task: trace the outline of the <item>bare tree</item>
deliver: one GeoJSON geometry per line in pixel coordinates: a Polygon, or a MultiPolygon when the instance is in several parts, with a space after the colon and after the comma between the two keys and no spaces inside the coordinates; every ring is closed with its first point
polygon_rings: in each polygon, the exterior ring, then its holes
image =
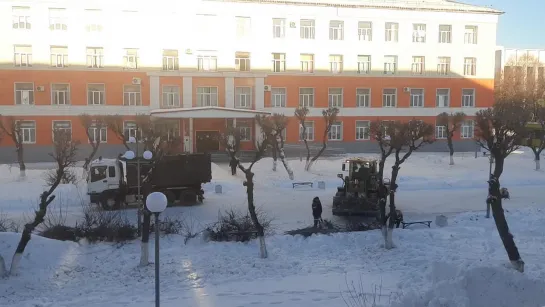
{"type": "MultiPolygon", "coordinates": [[[[410,157],[413,152],[418,150],[423,146],[433,142],[434,130],[433,125],[414,119],[413,119],[406,123],[392,123],[388,125],[387,132],[389,136],[389,147],[393,149],[395,156],[395,161],[393,166],[390,180],[389,205],[388,229],[385,240],[385,248],[390,249],[394,247],[392,236],[393,231],[397,217],[395,201],[395,194],[398,186],[397,183],[398,174],[402,164],[410,157]]],[[[386,221],[382,220],[384,226],[386,221]]]]}
{"type": "MultiPolygon", "coordinates": [[[[265,240],[264,228],[258,218],[254,202],[254,174],[252,171],[253,166],[263,157],[268,145],[268,139],[264,134],[259,140],[259,138],[255,140],[256,149],[254,157],[248,167],[243,166],[242,164],[235,155],[235,150],[230,148],[232,143],[229,141],[233,138],[240,138],[240,134],[233,134],[229,135],[228,133],[234,131],[232,130],[227,132],[222,138],[224,145],[228,150],[227,151],[232,159],[236,159],[238,168],[245,174],[245,180],[243,184],[246,188],[247,192],[248,209],[253,223],[256,229],[260,244],[260,258],[267,258],[268,256],[265,240]]],[[[235,140],[234,144],[240,142],[235,140]]]]}
{"type": "Polygon", "coordinates": [[[83,168],[87,169],[90,163],[96,154],[99,148],[101,141],[100,131],[104,128],[107,128],[107,124],[102,116],[95,116],[87,114],[83,114],[79,116],[79,118],[81,123],[85,130],[88,141],[92,149],[85,161],[83,168]],[[98,130],[98,135],[96,134],[98,130]]]}
{"type": "Polygon", "coordinates": [[[130,148],[127,143],[128,139],[129,138],[125,135],[124,122],[123,117],[120,115],[108,115],[104,117],[105,122],[109,130],[113,132],[116,137],[120,140],[126,149],[126,150],[130,150],[130,148]]]}
{"type": "Polygon", "coordinates": [[[540,101],[533,106],[532,122],[528,124],[528,138],[529,139],[525,140],[527,146],[531,148],[534,154],[535,164],[535,169],[540,171],[540,157],[542,152],[545,148],[545,101],[542,102],[540,101]]]}
{"type": "Polygon", "coordinates": [[[450,155],[450,165],[454,165],[454,157],[453,159],[454,151],[453,138],[454,134],[460,127],[466,116],[465,113],[461,112],[451,113],[443,112],[437,116],[436,122],[437,126],[441,126],[445,127],[445,131],[450,155]]]}
{"type": "Polygon", "coordinates": [[[500,188],[500,176],[502,175],[506,158],[514,151],[518,149],[522,141],[526,137],[527,131],[526,126],[531,116],[531,111],[527,104],[524,103],[518,94],[501,87],[497,87],[495,95],[495,104],[493,108],[478,111],[476,115],[476,139],[481,147],[489,151],[495,162],[494,170],[488,182],[489,186],[489,194],[487,202],[491,207],[496,226],[509,258],[513,267],[523,273],[524,269],[524,263],[520,256],[513,237],[509,229],[502,205],[502,194],[500,188]]]}
{"type": "Polygon", "coordinates": [[[15,146],[18,161],[20,172],[20,177],[22,178],[26,177],[26,166],[24,162],[24,144],[23,135],[21,127],[21,121],[18,120],[11,116],[7,116],[7,117],[0,115],[0,132],[5,135],[11,139],[15,146]]]}
{"type": "MultiPolygon", "coordinates": [[[[43,222],[47,212],[47,208],[56,197],[52,194],[59,185],[69,168],[74,166],[77,151],[78,141],[72,141],[70,133],[62,130],[55,130],[53,133],[54,152],[49,154],[56,163],[56,179],[50,187],[40,195],[40,202],[38,208],[35,212],[34,219],[25,225],[23,230],[22,235],[12,259],[10,270],[7,273],[5,266],[0,267],[0,276],[15,275],[17,274],[18,267],[25,249],[31,238],[31,235],[35,228],[43,222]]],[[[0,255],[0,263],[4,263],[3,259],[0,255]]]]}
{"type": "Polygon", "coordinates": [[[388,122],[377,119],[377,120],[371,122],[369,132],[372,139],[376,141],[379,147],[381,154],[379,162],[379,171],[378,176],[382,183],[383,182],[383,178],[385,163],[387,159],[392,153],[393,149],[390,145],[390,138],[388,134],[389,125],[388,122]]]}
{"type": "Polygon", "coordinates": [[[337,117],[339,112],[339,108],[331,107],[322,111],[322,116],[324,120],[325,128],[324,126],[324,131],[322,139],[322,147],[310,161],[307,165],[306,170],[308,171],[318,158],[323,154],[327,147],[327,142],[329,138],[329,134],[331,130],[332,125],[337,121],[337,117]]]}
{"type": "Polygon", "coordinates": [[[295,109],[294,114],[298,121],[301,127],[300,138],[304,142],[306,149],[307,153],[306,158],[305,170],[307,169],[310,163],[311,155],[310,148],[308,142],[308,135],[307,130],[306,121],[309,111],[310,110],[306,107],[299,107],[295,109]]]}
{"type": "MultiPolygon", "coordinates": [[[[279,114],[275,114],[271,116],[261,115],[257,115],[255,119],[258,124],[261,128],[261,132],[268,140],[267,142],[272,149],[273,152],[277,152],[280,154],[280,158],[289,176],[290,180],[294,180],[294,174],[286,159],[283,146],[284,146],[284,141],[282,136],[282,132],[285,128],[288,120],[284,115],[279,114]]],[[[273,172],[276,168],[276,161],[274,161],[273,172]]]]}

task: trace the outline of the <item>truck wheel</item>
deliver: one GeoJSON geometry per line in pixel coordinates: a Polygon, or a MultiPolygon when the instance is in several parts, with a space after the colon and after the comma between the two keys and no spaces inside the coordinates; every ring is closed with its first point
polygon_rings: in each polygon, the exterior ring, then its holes
{"type": "Polygon", "coordinates": [[[172,191],[168,190],[165,190],[161,192],[163,192],[167,199],[167,203],[169,206],[173,205],[176,200],[176,196],[172,191]]]}
{"type": "Polygon", "coordinates": [[[109,193],[105,193],[101,195],[100,200],[100,204],[103,210],[109,211],[111,210],[115,210],[119,208],[121,204],[119,200],[117,199],[116,199],[115,195],[109,193]]]}

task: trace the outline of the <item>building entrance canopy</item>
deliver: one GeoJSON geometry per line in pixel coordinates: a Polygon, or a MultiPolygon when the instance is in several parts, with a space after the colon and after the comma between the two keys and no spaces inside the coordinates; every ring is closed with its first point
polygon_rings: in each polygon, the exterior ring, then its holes
{"type": "Polygon", "coordinates": [[[175,119],[188,118],[195,118],[193,119],[202,118],[253,118],[257,115],[269,115],[272,113],[265,111],[219,107],[196,107],[192,108],[183,108],[161,109],[151,110],[151,116],[157,118],[171,118],[175,119]]]}

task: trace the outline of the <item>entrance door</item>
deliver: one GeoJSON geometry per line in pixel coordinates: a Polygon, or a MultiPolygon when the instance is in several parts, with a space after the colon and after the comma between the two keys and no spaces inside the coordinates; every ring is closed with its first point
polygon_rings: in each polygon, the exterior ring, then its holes
{"type": "Polygon", "coordinates": [[[219,151],[219,147],[220,135],[219,131],[196,131],[196,152],[204,152],[219,151]]]}

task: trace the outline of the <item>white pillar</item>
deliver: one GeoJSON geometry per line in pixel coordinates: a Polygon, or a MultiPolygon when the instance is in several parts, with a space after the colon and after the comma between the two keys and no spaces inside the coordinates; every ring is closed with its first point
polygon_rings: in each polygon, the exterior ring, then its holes
{"type": "Polygon", "coordinates": [[[233,118],[233,128],[236,128],[237,125],[235,124],[237,124],[236,119],[237,118],[233,118]]]}
{"type": "Polygon", "coordinates": [[[255,102],[254,107],[256,110],[260,110],[264,109],[264,94],[265,96],[264,89],[264,78],[255,78],[255,102]]]}
{"type": "Polygon", "coordinates": [[[225,80],[225,107],[228,108],[234,108],[235,106],[234,100],[235,101],[234,93],[235,95],[234,78],[232,77],[226,77],[225,80]]]}
{"type": "Polygon", "coordinates": [[[185,108],[192,108],[193,104],[193,96],[192,92],[193,88],[192,83],[192,77],[183,77],[183,87],[182,91],[183,95],[182,96],[182,107],[185,108]]]}
{"type": "Polygon", "coordinates": [[[150,109],[158,109],[161,107],[160,98],[160,87],[159,76],[151,76],[149,77],[150,99],[150,109]]]}
{"type": "Polygon", "coordinates": [[[189,149],[189,153],[193,153],[194,151],[194,136],[193,123],[194,119],[193,118],[189,118],[189,142],[190,146],[189,149]]]}

